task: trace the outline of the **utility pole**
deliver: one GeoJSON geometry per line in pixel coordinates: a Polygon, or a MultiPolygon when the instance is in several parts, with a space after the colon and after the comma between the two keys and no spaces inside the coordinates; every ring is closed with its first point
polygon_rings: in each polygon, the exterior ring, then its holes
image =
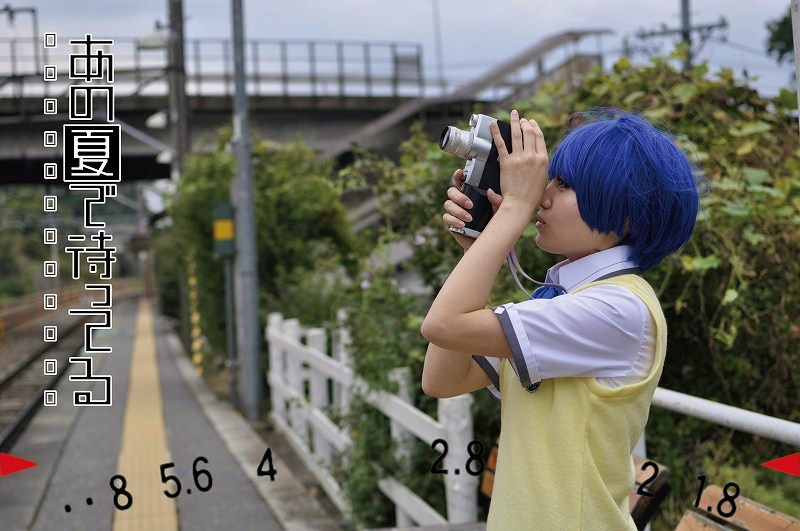
{"type": "Polygon", "coordinates": [[[689,0],[681,0],[681,18],[682,24],[681,31],[682,41],[688,45],[688,49],[684,63],[684,71],[689,71],[692,66],[692,51],[690,14],[689,5],[689,0]]]}
{"type": "Polygon", "coordinates": [[[238,365],[239,401],[247,418],[252,421],[259,419],[259,405],[263,394],[260,352],[260,327],[258,305],[258,285],[253,183],[251,168],[251,147],[249,131],[248,104],[245,81],[244,34],[242,0],[232,0],[232,10],[235,90],[233,124],[233,138],[237,168],[237,174],[232,186],[231,199],[235,209],[235,242],[236,250],[234,271],[238,365]]]}
{"type": "Polygon", "coordinates": [[[662,24],[662,30],[646,32],[641,30],[635,35],[640,39],[644,40],[648,38],[680,34],[683,42],[688,45],[688,51],[683,66],[683,71],[685,72],[691,69],[695,53],[692,47],[692,41],[691,34],[696,31],[700,33],[700,44],[698,52],[713,31],[717,29],[723,29],[727,28],[727,20],[722,16],[719,23],[694,26],[691,25],[689,0],[681,0],[681,27],[677,29],[671,29],[662,24]]]}
{"type": "Polygon", "coordinates": [[[446,82],[444,77],[443,62],[441,31],[440,17],[439,14],[438,0],[432,0],[433,13],[434,29],[437,60],[437,71],[442,91],[443,96],[446,92],[446,82]]]}
{"type": "Polygon", "coordinates": [[[42,45],[41,42],[41,34],[39,34],[37,12],[35,7],[29,7],[13,8],[10,4],[6,4],[0,11],[6,13],[9,25],[13,25],[16,12],[17,13],[21,13],[25,12],[30,13],[32,17],[33,45],[35,65],[35,72],[38,76],[41,72],[40,69],[42,65],[40,58],[39,51],[42,45]]]}
{"type": "Polygon", "coordinates": [[[798,102],[800,106],[800,0],[792,0],[791,5],[791,16],[792,20],[793,42],[794,54],[796,73],[796,80],[798,91],[798,102]]]}
{"type": "Polygon", "coordinates": [[[168,59],[169,79],[170,89],[169,93],[170,121],[172,129],[173,146],[175,151],[172,163],[172,181],[176,182],[182,174],[184,167],[184,160],[189,148],[188,109],[186,100],[185,75],[183,16],[182,0],[169,0],[169,28],[168,59]]]}

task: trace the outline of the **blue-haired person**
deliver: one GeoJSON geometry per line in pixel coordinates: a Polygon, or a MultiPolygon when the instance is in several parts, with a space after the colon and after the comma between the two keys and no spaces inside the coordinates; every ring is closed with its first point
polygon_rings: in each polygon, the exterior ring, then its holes
{"type": "MultiPolygon", "coordinates": [[[[565,136],[550,158],[542,132],[535,120],[521,119],[515,110],[511,115],[511,154],[494,123],[491,132],[498,148],[502,195],[488,192],[496,213],[476,241],[453,233],[466,252],[435,297],[420,332],[429,341],[421,384],[425,394],[443,399],[485,388],[501,401],[501,434],[487,529],[637,529],[629,512],[629,498],[635,479],[632,453],[645,428],[651,402],[664,365],[668,329],[656,292],[641,275],[688,242],[698,214],[698,169],[671,137],[637,114],[608,109],[596,109],[571,117],[565,136]],[[537,221],[536,245],[546,252],[567,257],[546,272],[547,287],[539,287],[530,300],[486,308],[491,289],[503,262],[535,214],[537,221]]],[[[446,226],[463,227],[472,206],[459,188],[450,187],[443,217],[446,226]]],[[[453,178],[458,185],[463,173],[457,169],[453,178]]]]}

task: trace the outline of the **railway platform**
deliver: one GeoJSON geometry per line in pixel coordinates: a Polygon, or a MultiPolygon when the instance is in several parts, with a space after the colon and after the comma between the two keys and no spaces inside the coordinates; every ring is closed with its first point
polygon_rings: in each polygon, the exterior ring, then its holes
{"type": "Polygon", "coordinates": [[[77,384],[65,376],[58,382],[58,405],[41,408],[7,453],[38,463],[32,468],[0,477],[0,528],[7,530],[180,530],[260,530],[341,529],[343,520],[326,509],[298,478],[304,474],[281,447],[272,448],[228,403],[217,400],[189,362],[167,320],[154,312],[150,299],[136,297],[115,304],[113,327],[97,335],[97,341],[112,347],[112,353],[94,355],[95,373],[112,375],[112,406],[75,407],[71,398],[77,384]]]}

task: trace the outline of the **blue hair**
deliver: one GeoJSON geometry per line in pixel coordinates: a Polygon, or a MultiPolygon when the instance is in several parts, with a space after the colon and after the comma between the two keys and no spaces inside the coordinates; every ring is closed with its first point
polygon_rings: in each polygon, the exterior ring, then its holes
{"type": "Polygon", "coordinates": [[[628,259],[644,270],[657,266],[665,257],[683,247],[691,237],[697,217],[699,200],[696,176],[705,181],[697,164],[692,163],[674,141],[675,136],[660,131],[640,115],[613,109],[591,109],[587,112],[573,114],[568,121],[565,136],[552,155],[549,167],[549,179],[560,177],[576,194],[580,215],[589,227],[605,234],[613,232],[622,238],[625,231],[626,219],[630,217],[630,233],[623,243],[634,247],[628,259]]]}

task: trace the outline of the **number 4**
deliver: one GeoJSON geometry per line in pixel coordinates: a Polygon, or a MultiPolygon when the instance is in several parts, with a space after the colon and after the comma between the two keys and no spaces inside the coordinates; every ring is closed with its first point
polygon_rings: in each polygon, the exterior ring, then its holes
{"type": "Polygon", "coordinates": [[[270,476],[271,481],[275,481],[275,477],[277,472],[274,468],[272,461],[272,456],[270,447],[268,448],[263,456],[261,461],[257,470],[257,474],[259,477],[264,476],[270,476]],[[265,462],[269,462],[269,468],[265,471],[263,469],[265,462]]]}

